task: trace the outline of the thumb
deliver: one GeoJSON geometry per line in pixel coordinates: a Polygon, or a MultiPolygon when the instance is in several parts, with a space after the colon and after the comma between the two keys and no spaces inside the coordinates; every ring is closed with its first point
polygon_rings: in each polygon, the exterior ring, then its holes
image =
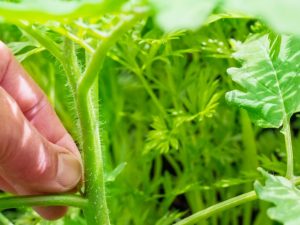
{"type": "MultiPolygon", "coordinates": [[[[15,101],[0,87],[0,103],[1,107],[0,114],[0,121],[1,125],[0,134],[0,178],[6,182],[5,187],[0,187],[4,189],[9,186],[10,190],[18,194],[26,195],[33,194],[50,193],[65,192],[75,188],[82,176],[82,170],[80,158],[70,151],[58,145],[52,143],[45,139],[26,119],[15,101]]],[[[46,210],[41,210],[41,214],[48,219],[54,218],[59,215],[59,210],[50,208],[48,214],[46,210]]]]}

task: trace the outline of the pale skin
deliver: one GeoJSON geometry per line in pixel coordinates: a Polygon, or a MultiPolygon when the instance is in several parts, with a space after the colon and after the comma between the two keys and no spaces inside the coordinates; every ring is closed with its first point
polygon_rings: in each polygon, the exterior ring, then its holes
{"type": "MultiPolygon", "coordinates": [[[[82,161],[78,150],[73,140],[60,121],[45,95],[17,61],[9,49],[0,41],[0,189],[18,195],[30,195],[50,193],[57,193],[74,191],[76,187],[82,178],[82,161]]],[[[34,209],[42,216],[47,219],[56,219],[64,215],[66,211],[66,207],[38,207],[34,209]]]]}

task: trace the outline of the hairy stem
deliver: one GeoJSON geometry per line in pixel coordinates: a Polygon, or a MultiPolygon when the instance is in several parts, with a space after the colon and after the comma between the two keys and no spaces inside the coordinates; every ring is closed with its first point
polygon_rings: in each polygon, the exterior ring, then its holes
{"type": "MultiPolygon", "coordinates": [[[[83,150],[83,154],[85,178],[85,194],[88,200],[88,205],[84,213],[88,224],[99,224],[108,225],[110,224],[109,215],[105,193],[105,186],[103,166],[103,157],[100,140],[100,135],[97,122],[98,120],[94,116],[98,109],[91,100],[90,95],[91,86],[87,85],[87,89],[83,88],[78,91],[77,99],[78,113],[81,130],[81,135],[82,139],[81,148],[83,150]]],[[[101,63],[90,72],[97,76],[101,67],[103,59],[101,57],[97,58],[93,57],[91,58],[101,63]]],[[[93,80],[91,84],[93,84],[93,80]]]]}
{"type": "Polygon", "coordinates": [[[285,118],[284,122],[283,123],[283,127],[282,132],[284,136],[285,140],[286,151],[287,157],[287,167],[286,176],[288,179],[292,179],[294,176],[294,171],[293,154],[293,150],[291,137],[291,133],[290,122],[288,118],[285,118]]]}
{"type": "Polygon", "coordinates": [[[257,199],[257,196],[254,190],[250,192],[246,193],[227,200],[214,205],[198,212],[180,221],[173,225],[185,225],[194,224],[199,221],[207,218],[223,211],[237,206],[257,199]]]}
{"type": "Polygon", "coordinates": [[[103,166],[103,155],[101,145],[100,132],[99,127],[97,122],[99,118],[96,118],[98,107],[92,99],[91,93],[89,93],[85,102],[78,102],[79,108],[81,108],[79,115],[81,125],[82,129],[82,135],[84,135],[83,142],[85,173],[86,178],[85,193],[89,201],[88,207],[85,211],[85,213],[88,224],[101,224],[106,225],[110,224],[109,215],[106,199],[105,190],[105,186],[103,166]]]}
{"type": "Polygon", "coordinates": [[[70,206],[82,208],[85,208],[87,204],[87,200],[79,196],[75,195],[45,195],[41,196],[16,196],[6,197],[0,198],[0,209],[2,210],[12,208],[18,208],[26,206],[26,207],[39,206],[70,206]]]}
{"type": "Polygon", "coordinates": [[[63,53],[63,63],[62,63],[67,77],[68,83],[74,94],[76,93],[77,89],[77,81],[80,77],[81,74],[77,59],[75,47],[74,43],[67,37],[64,38],[63,53]]]}
{"type": "Polygon", "coordinates": [[[135,20],[135,16],[127,16],[111,34],[109,37],[101,42],[92,56],[84,73],[79,82],[77,96],[77,102],[82,135],[83,139],[82,148],[84,150],[83,154],[85,173],[85,193],[88,199],[88,206],[84,211],[88,224],[95,225],[93,224],[110,225],[109,213],[106,200],[105,191],[105,186],[103,166],[103,155],[101,147],[100,132],[99,126],[97,122],[100,118],[96,118],[98,109],[97,104],[93,99],[91,94],[91,90],[96,79],[102,68],[102,65],[108,51],[123,33],[129,29],[134,24],[135,20]]]}

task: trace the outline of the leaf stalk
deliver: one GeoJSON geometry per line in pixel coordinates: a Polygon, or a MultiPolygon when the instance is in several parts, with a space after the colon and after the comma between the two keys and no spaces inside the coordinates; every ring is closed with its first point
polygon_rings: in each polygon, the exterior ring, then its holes
{"type": "Polygon", "coordinates": [[[286,176],[288,179],[292,179],[294,176],[294,170],[293,153],[293,149],[292,144],[291,133],[290,122],[288,118],[285,118],[283,124],[283,128],[282,132],[284,136],[286,149],[287,159],[287,167],[286,176]]]}
{"type": "Polygon", "coordinates": [[[80,196],[74,195],[44,195],[42,196],[13,196],[0,198],[0,210],[2,210],[12,208],[28,207],[37,206],[70,206],[82,208],[85,208],[87,204],[87,200],[80,196]]]}
{"type": "Polygon", "coordinates": [[[227,200],[214,205],[198,212],[180,221],[173,225],[187,225],[194,224],[199,221],[207,218],[223,211],[237,206],[257,199],[257,195],[256,195],[255,191],[250,191],[250,192],[237,196],[227,200]]]}

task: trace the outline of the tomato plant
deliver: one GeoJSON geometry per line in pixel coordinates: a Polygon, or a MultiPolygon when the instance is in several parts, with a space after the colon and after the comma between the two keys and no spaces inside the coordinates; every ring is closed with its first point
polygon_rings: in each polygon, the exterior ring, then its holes
{"type": "Polygon", "coordinates": [[[299,145],[299,125],[296,118],[300,108],[299,96],[300,77],[299,73],[300,31],[298,24],[300,3],[295,0],[286,1],[278,0],[269,7],[270,2],[265,0],[242,1],[238,0],[98,0],[72,1],[54,0],[9,1],[1,0],[0,5],[0,38],[5,41],[35,80],[44,89],[63,122],[78,144],[83,157],[85,178],[81,192],[74,194],[31,196],[5,196],[0,199],[0,209],[5,210],[0,216],[2,223],[9,224],[11,219],[17,224],[28,224],[35,217],[33,224],[155,224],[159,225],[212,224],[250,224],[263,225],[274,224],[271,219],[287,225],[296,225],[300,219],[298,175],[300,168],[294,147],[299,145]],[[62,220],[55,222],[45,222],[29,210],[13,212],[5,209],[33,206],[48,206],[61,205],[75,207],[62,220]]]}

